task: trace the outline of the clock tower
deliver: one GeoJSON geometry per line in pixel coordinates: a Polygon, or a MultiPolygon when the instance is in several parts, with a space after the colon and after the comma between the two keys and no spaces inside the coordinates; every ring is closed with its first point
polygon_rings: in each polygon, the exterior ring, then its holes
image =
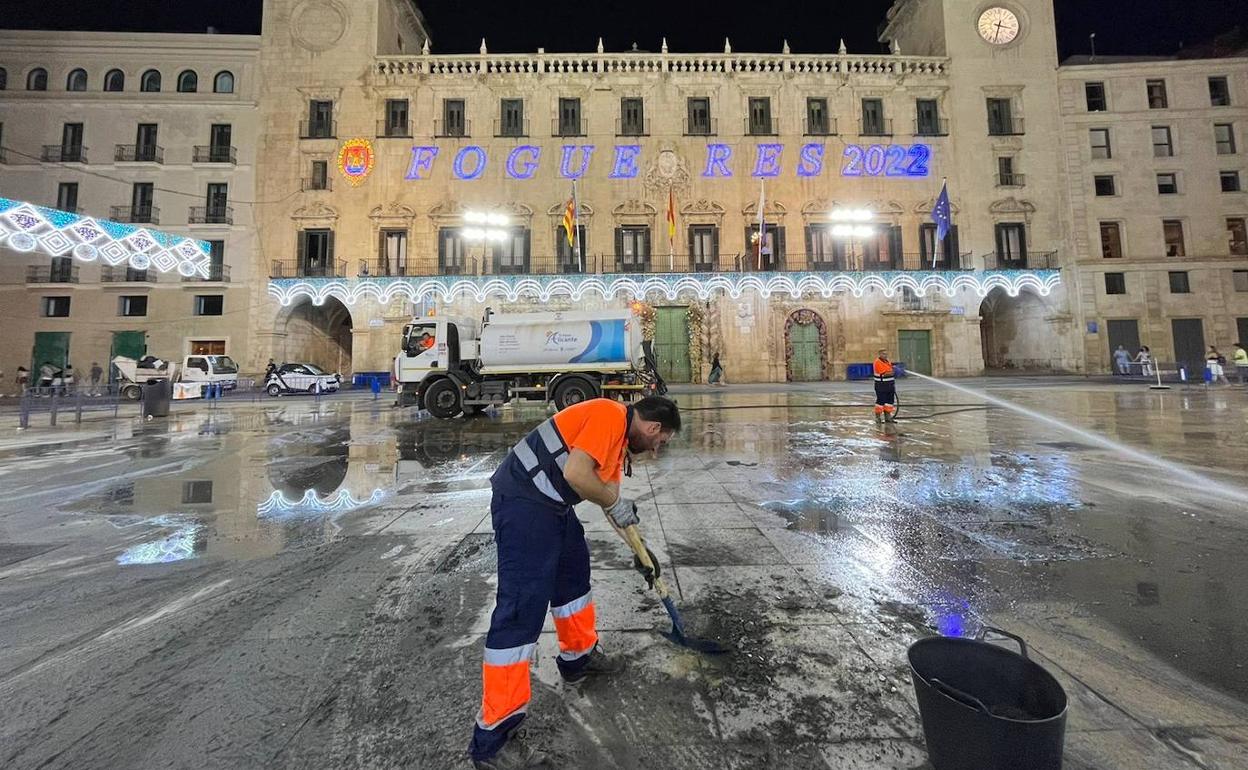
{"type": "MultiPolygon", "coordinates": [[[[933,141],[933,156],[940,174],[947,177],[962,252],[973,252],[976,267],[1068,267],[1075,257],[1065,236],[1068,207],[1060,129],[1055,20],[1052,0],[895,0],[880,37],[902,55],[949,57],[946,90],[941,99],[942,117],[949,119],[949,135],[943,144],[933,141]]],[[[1026,344],[1029,349],[1060,345],[1061,349],[1037,350],[1034,358],[1067,359],[1073,350],[1071,300],[1076,290],[1071,269],[1063,271],[1063,288],[1010,324],[1022,334],[1042,335],[1026,344]]],[[[985,359],[992,353],[985,343],[985,359]]]]}

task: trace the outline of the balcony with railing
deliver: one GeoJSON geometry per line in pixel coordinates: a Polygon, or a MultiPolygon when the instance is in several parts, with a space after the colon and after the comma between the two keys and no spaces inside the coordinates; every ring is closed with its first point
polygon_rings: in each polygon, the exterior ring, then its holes
{"type": "Polygon", "coordinates": [[[552,126],[551,131],[552,137],[583,137],[588,135],[588,119],[571,120],[555,118],[552,121],[552,126]]]}
{"type": "Polygon", "coordinates": [[[143,206],[115,206],[110,208],[110,218],[116,221],[134,224],[159,224],[160,209],[153,205],[143,206]]]}
{"type": "Polygon", "coordinates": [[[1023,118],[1013,117],[989,118],[988,129],[989,136],[1021,136],[1025,134],[1025,126],[1023,118]]]}
{"type": "Polygon", "coordinates": [[[1024,187],[1026,183],[1026,178],[1024,174],[1018,173],[1010,173],[1006,174],[1000,174],[996,175],[996,187],[1011,188],[1024,187]]]}
{"type": "Polygon", "coordinates": [[[41,152],[41,161],[46,162],[64,162],[87,163],[87,148],[80,145],[43,145],[41,152]]]}
{"type": "Polygon", "coordinates": [[[504,121],[496,118],[493,122],[493,129],[495,138],[522,138],[530,136],[530,122],[527,118],[517,122],[515,121],[504,121]]]}
{"type": "Polygon", "coordinates": [[[718,135],[718,124],[716,118],[711,118],[704,120],[690,120],[687,116],[684,120],[684,136],[714,136],[718,135]]]}
{"type": "Polygon", "coordinates": [[[381,56],[375,60],[374,71],[377,76],[397,82],[405,77],[424,76],[460,80],[471,76],[559,75],[580,74],[593,75],[674,73],[701,76],[716,74],[746,74],[830,76],[837,75],[944,78],[948,71],[948,58],[873,54],[675,53],[602,53],[476,54],[454,55],[426,54],[381,56]]]}
{"type": "Polygon", "coordinates": [[[350,277],[348,271],[348,260],[342,259],[318,260],[307,260],[301,261],[296,259],[290,261],[274,260],[271,265],[270,277],[274,279],[291,278],[345,278],[350,277]]]}
{"type": "Polygon", "coordinates": [[[836,117],[827,117],[820,121],[806,120],[804,134],[807,136],[834,136],[838,135],[838,122],[836,117]]]}
{"type": "Polygon", "coordinates": [[[399,121],[383,120],[377,121],[377,129],[376,136],[379,138],[410,138],[414,135],[411,120],[399,121]]]}
{"type": "Polygon", "coordinates": [[[31,284],[79,284],[79,266],[71,263],[64,264],[35,266],[37,265],[27,266],[26,283],[31,284]]]}
{"type": "Polygon", "coordinates": [[[100,279],[101,283],[132,283],[141,284],[158,282],[159,272],[155,270],[142,270],[126,266],[105,266],[101,267],[100,279]]]}
{"type": "Polygon", "coordinates": [[[326,176],[324,177],[310,177],[301,179],[301,192],[318,191],[332,191],[333,185],[332,177],[326,176]]]}
{"type": "Polygon", "coordinates": [[[329,120],[319,120],[311,121],[305,120],[300,122],[300,139],[335,139],[337,135],[337,125],[335,121],[329,120]]]}
{"type": "Polygon", "coordinates": [[[949,135],[949,120],[942,118],[928,118],[921,120],[916,120],[914,126],[914,136],[919,137],[940,137],[949,135]]]}
{"type": "Polygon", "coordinates": [[[765,121],[757,120],[746,117],[743,124],[744,126],[743,131],[746,136],[778,136],[779,133],[776,119],[770,119],[765,121]]]}
{"type": "Polygon", "coordinates": [[[233,208],[228,206],[194,206],[189,208],[188,219],[188,224],[208,224],[233,225],[233,208]]]}
{"type": "Polygon", "coordinates": [[[230,283],[230,265],[210,265],[207,278],[200,275],[184,276],[181,281],[184,283],[230,283]]]}
{"type": "Polygon", "coordinates": [[[885,118],[868,120],[864,119],[859,121],[859,136],[866,137],[890,137],[894,135],[892,119],[885,118]]]}
{"type": "Polygon", "coordinates": [[[237,165],[237,148],[232,146],[216,145],[208,146],[194,146],[193,151],[192,162],[196,164],[222,164],[237,165]]]}
{"type": "Polygon", "coordinates": [[[616,134],[617,137],[644,137],[650,135],[650,121],[647,117],[642,119],[617,119],[615,124],[616,134]]]}
{"type": "Polygon", "coordinates": [[[1007,254],[997,253],[986,254],[981,257],[983,269],[988,270],[1053,270],[1060,269],[1058,251],[1033,252],[1028,252],[1007,254]]]}
{"type": "Polygon", "coordinates": [[[157,145],[124,145],[120,144],[115,146],[114,161],[120,163],[149,163],[164,164],[164,148],[157,145]]]}
{"type": "Polygon", "coordinates": [[[437,138],[471,138],[472,134],[472,127],[471,120],[466,119],[449,121],[442,119],[436,119],[434,123],[434,136],[437,138]]]}

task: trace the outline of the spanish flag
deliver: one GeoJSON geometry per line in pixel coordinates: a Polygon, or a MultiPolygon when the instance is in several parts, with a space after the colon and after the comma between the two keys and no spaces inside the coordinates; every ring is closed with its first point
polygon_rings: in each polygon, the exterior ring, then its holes
{"type": "Polygon", "coordinates": [[[674,244],[674,240],[676,233],[676,214],[674,200],[674,193],[669,186],[669,201],[666,216],[669,241],[669,245],[674,244]]]}

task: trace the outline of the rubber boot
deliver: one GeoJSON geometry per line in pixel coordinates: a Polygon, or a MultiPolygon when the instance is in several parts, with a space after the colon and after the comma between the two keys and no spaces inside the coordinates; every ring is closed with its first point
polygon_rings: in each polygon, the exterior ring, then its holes
{"type": "Polygon", "coordinates": [[[473,765],[476,770],[524,770],[528,768],[537,768],[548,767],[548,756],[525,743],[526,736],[523,730],[516,730],[508,739],[500,751],[488,760],[474,760],[473,765]]]}

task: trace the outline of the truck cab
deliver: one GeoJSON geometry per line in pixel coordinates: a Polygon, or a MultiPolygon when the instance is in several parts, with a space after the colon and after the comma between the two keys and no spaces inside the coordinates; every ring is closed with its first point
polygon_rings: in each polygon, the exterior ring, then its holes
{"type": "Polygon", "coordinates": [[[190,355],[185,358],[183,363],[181,381],[185,382],[206,383],[222,383],[224,388],[228,390],[233,389],[237,386],[238,378],[238,365],[227,355],[190,355]]]}

